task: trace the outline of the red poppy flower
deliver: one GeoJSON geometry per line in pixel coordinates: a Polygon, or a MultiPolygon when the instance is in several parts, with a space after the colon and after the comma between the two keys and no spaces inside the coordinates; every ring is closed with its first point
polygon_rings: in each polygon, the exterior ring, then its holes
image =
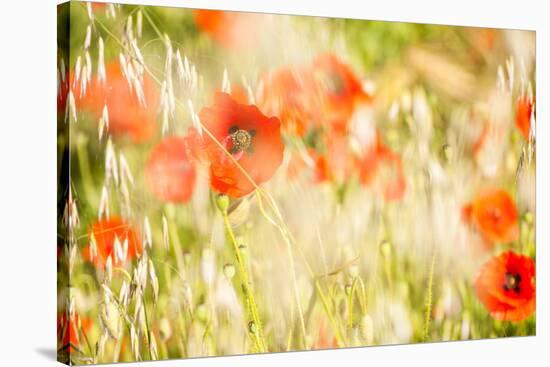
{"type": "Polygon", "coordinates": [[[525,96],[523,96],[518,99],[516,107],[516,125],[525,139],[529,138],[530,129],[531,121],[531,116],[533,109],[533,103],[525,96]]]}
{"type": "Polygon", "coordinates": [[[104,106],[107,105],[109,117],[109,132],[114,136],[128,136],[135,142],[142,142],[150,138],[155,131],[157,110],[159,105],[159,92],[155,83],[147,74],[143,75],[141,86],[143,90],[144,104],[140,100],[133,86],[131,86],[121,70],[119,61],[113,61],[106,66],[106,82],[102,83],[95,76],[85,95],[80,99],[79,92],[75,89],[76,98],[81,100],[77,102],[83,109],[87,110],[99,118],[102,114],[104,106]]]}
{"type": "Polygon", "coordinates": [[[536,310],[535,264],[533,260],[529,257],[509,251],[492,258],[482,266],[475,280],[475,290],[478,297],[495,319],[509,321],[518,322],[526,319],[536,310]]]}
{"type": "Polygon", "coordinates": [[[102,219],[94,223],[89,232],[89,237],[94,236],[97,250],[95,255],[91,253],[90,244],[84,249],[83,256],[84,259],[93,263],[97,268],[104,269],[108,258],[111,257],[113,266],[122,266],[127,261],[140,256],[143,251],[143,247],[133,226],[126,222],[121,218],[117,216],[111,216],[110,218],[102,219]],[[115,242],[117,238],[121,245],[124,246],[124,242],[128,241],[128,248],[125,260],[115,253],[115,242]]]}
{"type": "Polygon", "coordinates": [[[345,130],[346,125],[353,113],[356,103],[363,103],[372,99],[364,90],[361,82],[348,65],[340,61],[335,55],[329,54],[319,56],[313,63],[312,68],[313,80],[315,84],[312,89],[317,90],[313,93],[320,93],[320,97],[322,102],[318,118],[323,121],[339,129],[345,130]]]}
{"type": "Polygon", "coordinates": [[[308,124],[311,119],[309,112],[312,106],[311,93],[306,93],[305,80],[307,73],[294,70],[290,68],[283,68],[262,77],[263,87],[258,99],[258,104],[263,113],[276,116],[280,119],[284,129],[289,133],[303,136],[308,130],[308,124]]]}
{"type": "Polygon", "coordinates": [[[57,315],[57,321],[58,349],[66,351],[69,353],[73,352],[81,346],[80,329],[83,333],[87,333],[90,329],[92,325],[91,319],[85,318],[81,318],[76,312],[70,317],[67,312],[64,312],[57,315]]]}
{"type": "Polygon", "coordinates": [[[206,10],[203,9],[194,11],[196,25],[204,32],[207,33],[217,42],[225,48],[234,49],[238,49],[251,48],[257,44],[260,38],[259,26],[261,27],[263,15],[259,14],[213,10],[206,10]]]}
{"type": "Polygon", "coordinates": [[[504,243],[516,240],[519,236],[518,221],[518,213],[515,203],[507,192],[501,189],[493,188],[488,188],[479,192],[472,202],[466,205],[462,211],[467,221],[471,223],[481,234],[487,241],[504,243]]]}
{"type": "Polygon", "coordinates": [[[145,174],[146,180],[151,190],[158,199],[165,202],[183,203],[188,202],[192,195],[196,177],[195,168],[189,152],[188,139],[183,137],[168,137],[155,146],[151,152],[145,170],[145,174]]]}
{"type": "Polygon", "coordinates": [[[240,104],[248,104],[249,100],[247,92],[240,83],[231,83],[231,90],[230,94],[234,101],[240,104]]]}
{"type": "Polygon", "coordinates": [[[359,168],[360,182],[365,185],[370,186],[381,193],[386,201],[397,201],[403,198],[406,191],[406,181],[403,169],[401,157],[396,153],[387,148],[378,138],[375,146],[359,159],[359,168]]]}
{"type": "MultiPolygon", "coordinates": [[[[284,148],[280,134],[280,122],[276,117],[269,118],[265,116],[253,105],[244,105],[236,103],[230,95],[223,93],[215,93],[213,106],[204,108],[200,111],[199,116],[201,121],[214,137],[233,157],[254,181],[258,185],[263,183],[270,179],[282,162],[284,148]]],[[[245,195],[253,191],[255,187],[215,141],[205,134],[201,137],[194,129],[190,136],[199,155],[206,158],[210,166],[211,186],[215,191],[237,198],[245,195]]]]}

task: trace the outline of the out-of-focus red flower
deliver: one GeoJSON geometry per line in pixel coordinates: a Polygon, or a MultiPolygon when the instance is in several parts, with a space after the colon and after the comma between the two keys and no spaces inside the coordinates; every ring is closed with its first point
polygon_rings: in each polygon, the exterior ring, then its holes
{"type": "Polygon", "coordinates": [[[226,48],[239,50],[252,48],[257,45],[261,35],[260,31],[264,16],[260,14],[214,10],[202,10],[194,10],[195,21],[200,30],[208,34],[217,42],[222,46],[226,48]]]}
{"type": "Polygon", "coordinates": [[[361,81],[354,73],[350,67],[333,54],[323,54],[316,59],[313,63],[311,72],[313,82],[312,93],[317,94],[321,101],[318,112],[317,118],[335,128],[344,131],[357,103],[363,103],[368,102],[372,99],[364,90],[361,81]]]}
{"type": "Polygon", "coordinates": [[[482,266],[475,280],[475,290],[478,297],[489,311],[492,317],[499,320],[518,322],[526,319],[535,311],[536,307],[535,264],[531,258],[523,255],[517,254],[511,251],[508,251],[492,258],[482,266]]]}
{"type": "Polygon", "coordinates": [[[94,12],[96,11],[103,10],[106,6],[108,4],[104,3],[100,3],[92,2],[91,5],[94,12]]]}
{"type": "Polygon", "coordinates": [[[394,152],[387,147],[377,138],[376,145],[359,159],[359,170],[360,182],[365,185],[373,187],[376,191],[381,192],[386,201],[399,201],[404,195],[406,191],[406,181],[400,155],[394,152]]]}
{"type": "Polygon", "coordinates": [[[345,183],[355,171],[356,167],[356,160],[349,146],[347,136],[339,133],[327,134],[325,146],[325,150],[323,154],[315,153],[312,154],[315,162],[315,177],[317,182],[323,182],[327,181],[339,183],[345,183]]]}
{"type": "Polygon", "coordinates": [[[129,136],[135,143],[143,142],[148,139],[154,134],[156,126],[156,117],[160,99],[158,89],[154,82],[147,74],[143,75],[141,84],[145,103],[141,103],[134,86],[130,87],[129,83],[122,71],[118,61],[114,61],[106,65],[106,82],[101,82],[95,76],[84,96],[81,99],[79,90],[75,88],[75,96],[77,100],[77,105],[90,112],[97,118],[101,116],[105,105],[107,105],[109,118],[109,132],[114,136],[129,136]]]}
{"type": "Polygon", "coordinates": [[[89,331],[92,325],[91,319],[85,318],[81,318],[75,311],[70,317],[67,312],[58,313],[57,320],[57,328],[58,350],[63,350],[71,353],[80,347],[81,343],[79,330],[85,333],[89,331]]]}
{"type": "Polygon", "coordinates": [[[463,210],[464,217],[469,222],[478,230],[485,239],[491,242],[495,242],[504,243],[516,240],[519,236],[518,221],[518,214],[516,206],[513,200],[508,193],[504,190],[496,188],[486,188],[478,193],[471,203],[467,204],[463,210]]]}
{"type": "Polygon", "coordinates": [[[335,337],[329,338],[327,334],[328,334],[326,328],[324,320],[322,320],[319,327],[317,339],[312,347],[313,350],[317,350],[337,348],[338,344],[335,337]]]}
{"type": "Polygon", "coordinates": [[[145,177],[150,189],[158,199],[165,202],[184,203],[188,201],[191,197],[193,192],[196,176],[195,168],[191,158],[187,137],[167,137],[154,147],[149,156],[145,171],[145,177]]]}
{"type": "Polygon", "coordinates": [[[488,137],[490,127],[487,123],[481,130],[481,132],[477,138],[476,138],[471,147],[473,156],[476,157],[480,154],[481,150],[483,149],[488,137]]]}
{"type": "MultiPolygon", "coordinates": [[[[199,114],[200,120],[213,135],[216,140],[225,148],[254,181],[258,186],[271,178],[282,162],[284,148],[280,134],[280,122],[276,117],[269,118],[263,115],[256,106],[237,104],[230,95],[216,92],[213,105],[202,109],[199,114]]],[[[255,187],[234,162],[221,148],[216,142],[204,133],[200,135],[193,129],[190,135],[195,151],[210,164],[211,187],[216,191],[236,198],[241,197],[253,191],[255,187]]]]}
{"type": "Polygon", "coordinates": [[[303,152],[297,151],[292,153],[289,160],[287,168],[287,174],[289,181],[297,178],[305,168],[309,167],[313,167],[315,163],[314,156],[315,158],[315,152],[311,149],[303,152]]]}
{"type": "Polygon", "coordinates": [[[529,98],[523,96],[518,99],[516,107],[516,118],[515,122],[517,127],[526,140],[529,138],[530,129],[531,121],[531,116],[533,109],[533,105],[529,98]]]}
{"type": "Polygon", "coordinates": [[[499,34],[495,29],[487,28],[471,28],[468,33],[468,37],[472,43],[475,48],[482,52],[488,53],[492,51],[497,43],[499,34]]]}
{"type": "Polygon", "coordinates": [[[311,118],[310,114],[312,106],[311,93],[307,93],[305,80],[307,73],[289,68],[281,68],[262,77],[263,87],[258,99],[258,106],[265,114],[277,116],[280,119],[284,129],[289,133],[303,136],[307,131],[311,118]]]}
{"type": "Polygon", "coordinates": [[[108,258],[111,257],[113,266],[121,266],[125,264],[125,260],[129,261],[140,256],[143,251],[143,246],[133,226],[125,221],[120,217],[116,216],[111,217],[99,220],[93,224],[89,231],[90,242],[92,235],[95,239],[97,252],[92,259],[91,243],[87,245],[83,252],[83,258],[87,261],[91,261],[98,269],[104,269],[108,258]],[[117,237],[121,245],[124,246],[124,242],[128,241],[128,247],[126,260],[115,254],[115,241],[117,237]]]}

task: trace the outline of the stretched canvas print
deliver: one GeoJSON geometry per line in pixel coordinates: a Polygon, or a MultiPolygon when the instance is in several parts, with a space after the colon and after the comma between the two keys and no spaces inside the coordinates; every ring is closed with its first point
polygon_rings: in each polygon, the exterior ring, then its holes
{"type": "Polygon", "coordinates": [[[58,173],[58,308],[58,361],[77,365],[121,362],[536,335],[535,244],[536,87],[534,31],[496,29],[70,1],[58,6],[57,125],[58,173]]]}

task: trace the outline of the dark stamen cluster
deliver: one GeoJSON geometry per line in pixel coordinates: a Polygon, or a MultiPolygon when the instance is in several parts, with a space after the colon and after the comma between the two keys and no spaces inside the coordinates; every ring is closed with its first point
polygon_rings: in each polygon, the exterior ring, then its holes
{"type": "Polygon", "coordinates": [[[240,129],[235,125],[228,130],[233,146],[230,152],[233,154],[243,151],[251,153],[252,151],[252,142],[253,138],[256,134],[256,130],[249,130],[240,129]]]}
{"type": "Polygon", "coordinates": [[[519,294],[520,293],[520,289],[521,275],[519,274],[515,274],[508,272],[507,271],[505,278],[505,282],[502,288],[506,291],[512,290],[517,293],[519,294]]]}

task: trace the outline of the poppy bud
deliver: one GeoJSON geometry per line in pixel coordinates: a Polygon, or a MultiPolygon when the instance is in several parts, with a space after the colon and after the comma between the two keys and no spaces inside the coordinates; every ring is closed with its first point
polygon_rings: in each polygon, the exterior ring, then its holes
{"type": "Polygon", "coordinates": [[[350,284],[346,284],[345,287],[345,292],[347,296],[351,296],[350,295],[352,291],[352,285],[350,284]]]}
{"type": "Polygon", "coordinates": [[[166,341],[171,338],[172,333],[172,329],[170,323],[170,321],[166,318],[162,318],[159,323],[159,328],[160,336],[162,341],[166,341]]]}
{"type": "Polygon", "coordinates": [[[198,320],[204,323],[206,323],[208,320],[208,311],[207,307],[203,304],[202,304],[198,306],[195,312],[195,314],[198,320]]]}
{"type": "Polygon", "coordinates": [[[229,198],[227,195],[221,194],[216,197],[216,203],[219,210],[224,214],[226,214],[229,206],[229,198]]]}
{"type": "Polygon", "coordinates": [[[228,264],[224,265],[223,271],[225,275],[228,279],[232,279],[234,277],[235,273],[235,266],[232,264],[228,264]]]}
{"type": "Polygon", "coordinates": [[[244,263],[246,263],[248,254],[247,252],[248,252],[247,246],[243,244],[240,244],[238,248],[240,255],[243,260],[244,263]]]}
{"type": "Polygon", "coordinates": [[[254,321],[250,321],[248,324],[248,328],[250,333],[254,335],[256,335],[257,331],[256,325],[254,321]]]}
{"type": "Polygon", "coordinates": [[[442,148],[442,155],[445,161],[448,162],[452,161],[453,156],[454,154],[454,150],[451,146],[450,144],[444,144],[442,148]]]}

